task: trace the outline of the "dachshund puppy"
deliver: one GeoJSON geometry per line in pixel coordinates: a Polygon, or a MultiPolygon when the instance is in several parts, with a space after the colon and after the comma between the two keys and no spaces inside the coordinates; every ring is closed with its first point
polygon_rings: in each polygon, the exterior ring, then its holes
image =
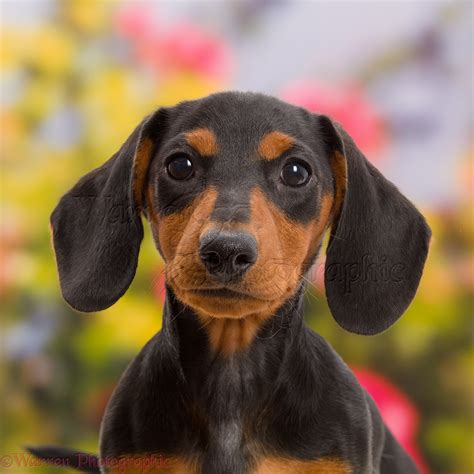
{"type": "Polygon", "coordinates": [[[62,198],[50,218],[62,295],[73,308],[91,313],[113,305],[126,291],[135,275],[140,245],[143,236],[142,215],[148,220],[157,249],[166,263],[166,297],[162,330],[148,342],[124,373],[108,405],[101,427],[99,458],[59,448],[29,448],[41,458],[61,456],[86,472],[156,472],[196,474],[277,474],[292,473],[411,474],[418,470],[385,426],[373,401],[329,344],[307,327],[303,320],[304,276],[316,259],[326,232],[330,233],[326,256],[325,283],[327,300],[334,319],[349,332],[371,335],[384,331],[404,313],[416,293],[428,250],[430,231],[420,212],[364,157],[347,133],[328,118],[260,94],[228,92],[160,109],[145,119],[110,160],[85,176],[62,198]]]}

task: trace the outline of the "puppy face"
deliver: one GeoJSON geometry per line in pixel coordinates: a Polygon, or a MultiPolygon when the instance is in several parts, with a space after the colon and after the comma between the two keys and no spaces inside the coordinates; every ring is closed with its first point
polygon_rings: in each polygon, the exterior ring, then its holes
{"type": "Polygon", "coordinates": [[[332,226],[326,257],[325,286],[330,310],[339,324],[350,331],[362,334],[374,334],[386,329],[401,316],[415,295],[427,254],[430,231],[422,215],[383,175],[368,162],[347,133],[328,118],[259,94],[228,92],[156,111],[139,125],[118,152],[100,167],[81,178],[75,186],[61,198],[51,217],[54,247],[63,296],[73,307],[82,311],[97,311],[110,306],[125,293],[135,274],[143,231],[141,217],[143,212],[149,220],[157,247],[165,260],[167,282],[177,297],[216,327],[210,339],[221,340],[224,333],[236,332],[239,340],[249,341],[263,320],[275,312],[299,287],[304,273],[316,258],[325,229],[332,226]],[[396,278],[386,278],[394,269],[396,278]]]}
{"type": "Polygon", "coordinates": [[[213,97],[175,109],[170,119],[170,127],[152,159],[146,187],[146,207],[154,238],[166,264],[166,280],[180,300],[207,316],[240,318],[250,315],[270,315],[298,288],[303,274],[314,259],[334,208],[335,189],[329,156],[320,137],[313,116],[302,110],[283,103],[262,103],[259,97],[237,96],[225,101],[213,97]],[[211,256],[218,260],[217,265],[210,265],[202,251],[207,241],[211,256]],[[239,258],[245,263],[239,267],[239,258]],[[245,248],[249,241],[251,249],[245,248]]]}

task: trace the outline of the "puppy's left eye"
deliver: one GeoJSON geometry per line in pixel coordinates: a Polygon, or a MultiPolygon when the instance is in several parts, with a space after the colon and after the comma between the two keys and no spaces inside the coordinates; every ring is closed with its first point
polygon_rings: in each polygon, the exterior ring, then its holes
{"type": "Polygon", "coordinates": [[[188,179],[193,175],[194,171],[193,163],[191,161],[186,155],[178,155],[171,159],[168,163],[166,167],[168,173],[173,179],[180,180],[184,180],[188,179]]]}
{"type": "Polygon", "coordinates": [[[281,172],[281,178],[284,183],[289,186],[294,187],[302,186],[308,182],[311,175],[309,167],[302,163],[294,161],[286,164],[283,168],[281,172]]]}

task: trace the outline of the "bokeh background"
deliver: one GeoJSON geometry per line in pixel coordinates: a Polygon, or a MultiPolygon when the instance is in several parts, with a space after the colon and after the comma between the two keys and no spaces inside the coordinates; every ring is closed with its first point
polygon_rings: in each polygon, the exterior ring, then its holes
{"type": "MultiPolygon", "coordinates": [[[[423,473],[462,474],[473,473],[473,374],[472,323],[474,276],[474,230],[472,200],[474,194],[472,116],[473,32],[472,2],[301,2],[258,0],[234,2],[2,1],[1,6],[1,243],[0,293],[2,300],[0,352],[0,454],[21,452],[22,444],[51,443],[97,451],[98,430],[104,407],[122,371],[147,340],[160,328],[163,291],[162,264],[147,233],[142,249],[138,274],[128,293],[114,307],[95,315],[74,313],[61,299],[50,242],[48,217],[59,198],[81,176],[113,155],[142,117],[157,107],[227,89],[261,91],[328,114],[343,124],[366,154],[426,215],[434,234],[427,266],[417,297],[403,318],[386,333],[372,338],[345,333],[333,320],[326,305],[320,271],[312,272],[313,285],[306,294],[308,324],[327,338],[355,371],[376,400],[389,426],[416,459],[423,473]]],[[[14,464],[8,472],[28,472],[14,464]]],[[[54,472],[51,468],[34,472],[54,472]]]]}

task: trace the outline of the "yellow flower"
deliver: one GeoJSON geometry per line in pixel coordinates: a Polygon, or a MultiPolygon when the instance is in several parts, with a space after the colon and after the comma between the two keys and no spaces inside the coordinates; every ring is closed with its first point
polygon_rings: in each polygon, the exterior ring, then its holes
{"type": "Polygon", "coordinates": [[[70,69],[75,50],[77,46],[71,34],[67,28],[63,28],[51,23],[46,23],[37,29],[25,29],[23,30],[5,29],[1,32],[0,43],[0,64],[3,69],[18,67],[33,66],[36,70],[54,75],[61,74],[70,69]]]}
{"type": "Polygon", "coordinates": [[[77,336],[78,351],[83,355],[84,360],[91,364],[96,363],[120,352],[137,353],[161,328],[161,317],[162,311],[160,306],[151,296],[147,297],[133,295],[131,290],[110,308],[97,314],[85,315],[77,314],[78,318],[85,318],[89,320],[89,324],[83,328],[77,336]]]}
{"type": "Polygon", "coordinates": [[[18,155],[24,150],[27,145],[25,144],[26,128],[24,121],[16,114],[10,113],[9,111],[5,111],[0,117],[0,130],[2,130],[2,140],[0,144],[0,160],[7,162],[11,161],[15,161],[22,157],[18,155]]]}
{"type": "Polygon", "coordinates": [[[156,99],[159,104],[165,106],[174,105],[179,102],[185,100],[191,100],[196,99],[217,91],[221,88],[219,84],[209,80],[205,80],[193,74],[182,73],[171,77],[167,77],[165,81],[159,83],[156,87],[156,99]]]}
{"type": "Polygon", "coordinates": [[[150,88],[127,70],[109,67],[98,72],[89,80],[83,94],[79,99],[87,128],[89,140],[98,160],[97,164],[102,163],[118,149],[142,119],[156,107],[151,96],[150,88]]]}
{"type": "Polygon", "coordinates": [[[109,2],[92,0],[70,0],[66,1],[60,2],[62,17],[72,26],[84,32],[91,33],[96,33],[101,31],[106,25],[109,11],[113,5],[113,2],[109,2]]]}
{"type": "Polygon", "coordinates": [[[71,70],[77,46],[70,34],[66,29],[49,24],[44,26],[33,35],[32,41],[28,48],[28,52],[25,59],[30,64],[32,64],[42,72],[53,75],[61,75],[71,70]]]}
{"type": "Polygon", "coordinates": [[[2,31],[0,33],[0,66],[2,70],[4,70],[17,66],[19,58],[19,52],[22,48],[22,41],[19,36],[18,32],[2,28],[2,31]]]}

